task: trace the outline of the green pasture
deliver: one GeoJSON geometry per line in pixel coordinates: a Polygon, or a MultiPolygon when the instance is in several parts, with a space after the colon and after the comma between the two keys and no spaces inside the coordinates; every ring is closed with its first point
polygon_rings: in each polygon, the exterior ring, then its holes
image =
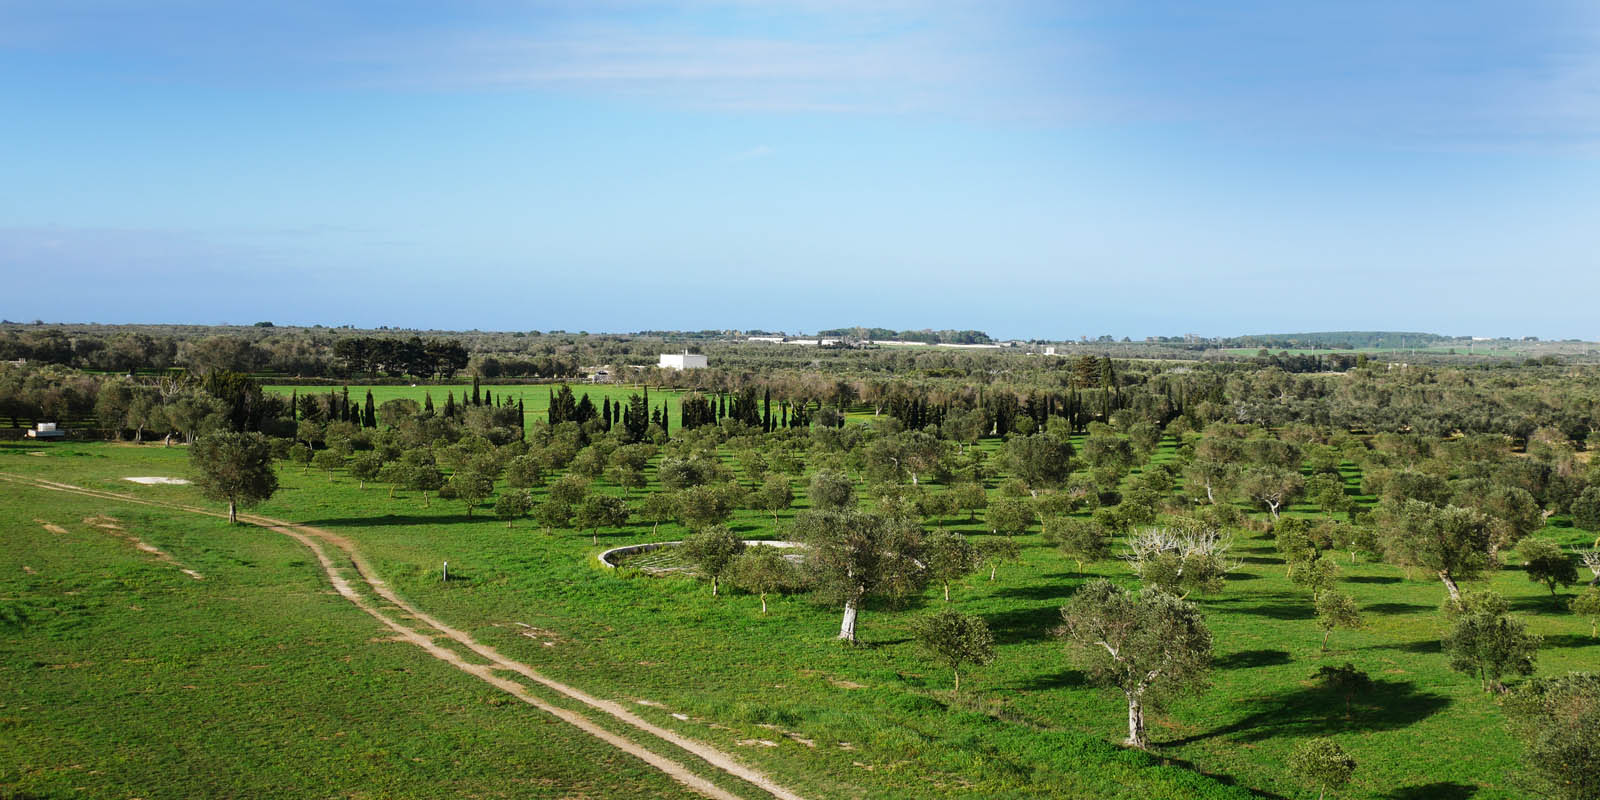
{"type": "MultiPolygon", "coordinates": [[[[470,398],[472,387],[469,383],[441,385],[349,385],[352,403],[364,403],[366,392],[370,390],[377,405],[393,399],[410,399],[422,405],[426,396],[431,396],[437,409],[442,409],[447,392],[456,396],[458,404],[463,396],[470,398]]],[[[498,385],[480,384],[480,390],[488,390],[498,402],[502,398],[522,401],[526,419],[530,422],[545,422],[547,417],[551,392],[558,392],[561,384],[518,384],[498,385]]],[[[567,383],[577,399],[588,396],[598,410],[608,397],[613,403],[626,402],[633,394],[643,394],[643,387],[631,385],[567,383]]],[[[651,388],[649,392],[651,409],[660,408],[664,401],[668,406],[671,425],[675,428],[680,418],[678,399],[684,392],[651,388]]],[[[263,391],[288,396],[295,394],[327,394],[330,387],[265,385],[263,391]]],[[[344,387],[332,387],[332,391],[342,394],[344,387]]]]}
{"type": "MultiPolygon", "coordinates": [[[[502,652],[596,695],[628,703],[649,720],[730,750],[811,798],[1093,797],[1097,798],[1316,797],[1284,774],[1288,752],[1307,736],[1334,736],[1361,764],[1343,798],[1527,798],[1514,781],[1519,756],[1495,702],[1474,678],[1449,671],[1440,650],[1442,585],[1390,566],[1344,557],[1340,588],[1360,602],[1369,627],[1335,633],[1325,654],[1306,593],[1287,581],[1271,541],[1241,533],[1235,552],[1246,561],[1220,594],[1198,598],[1217,641],[1212,689],[1151,718],[1153,755],[1120,750],[1126,715],[1121,697],[1091,687],[1049,633],[1065,600],[1090,576],[1134,583],[1118,559],[1088,565],[1083,575],[1034,531],[1020,538],[1023,559],[952,587],[955,607],[986,619],[998,639],[996,663],[963,676],[961,696],[910,639],[910,621],[943,605],[934,588],[903,607],[867,606],[860,619],[863,648],[836,644],[839,610],[796,597],[771,599],[763,617],[757,598],[728,591],[716,599],[695,579],[606,570],[593,557],[608,546],[682,538],[681,527],[638,522],[617,530],[546,533],[528,519],[509,527],[482,504],[469,519],[462,503],[356,484],[349,476],[284,466],[281,491],[260,511],[349,536],[401,595],[502,652]],[[1308,680],[1319,666],[1348,662],[1370,673],[1377,687],[1350,710],[1308,680]],[[455,579],[438,580],[443,560],[455,579]]],[[[334,793],[356,786],[366,796],[680,796],[675,784],[518,704],[493,705],[494,691],[407,646],[384,641],[378,625],[329,591],[308,553],[274,534],[140,507],[5,486],[0,490],[0,718],[0,793],[169,796],[334,793]],[[92,514],[110,514],[207,577],[197,583],[80,523],[92,514]],[[35,518],[64,525],[69,535],[49,534],[35,518]],[[627,767],[616,785],[601,768],[627,767]]],[[[202,503],[190,487],[133,485],[123,476],[184,474],[185,449],[105,444],[0,447],[0,470],[141,495],[202,503]]],[[[1538,672],[1550,674],[1600,665],[1600,640],[1518,569],[1507,568],[1480,583],[1504,594],[1544,641],[1538,672]]],[[[740,511],[732,524],[746,539],[780,535],[793,515],[740,511]]],[[[1593,539],[1558,517],[1544,533],[1572,547],[1593,539]]],[[[981,513],[938,522],[974,536],[987,535],[981,513]]]]}

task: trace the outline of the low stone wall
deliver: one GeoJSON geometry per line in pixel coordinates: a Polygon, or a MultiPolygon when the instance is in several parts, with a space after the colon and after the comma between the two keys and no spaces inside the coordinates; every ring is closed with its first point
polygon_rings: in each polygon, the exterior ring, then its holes
{"type": "MultiPolygon", "coordinates": [[[[626,556],[653,551],[664,547],[681,545],[682,541],[678,540],[631,545],[609,549],[599,554],[597,558],[604,567],[615,569],[618,565],[615,559],[626,556]]],[[[743,540],[745,546],[766,546],[787,549],[803,548],[805,544],[798,542],[771,540],[743,540]]]]}

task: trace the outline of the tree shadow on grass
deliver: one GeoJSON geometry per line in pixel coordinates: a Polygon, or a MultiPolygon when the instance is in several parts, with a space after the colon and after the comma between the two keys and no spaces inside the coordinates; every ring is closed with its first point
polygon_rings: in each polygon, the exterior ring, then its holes
{"type": "Polygon", "coordinates": [[[1394,584],[1403,582],[1404,578],[1393,576],[1350,576],[1340,579],[1344,582],[1366,584],[1394,584]]]}
{"type": "Polygon", "coordinates": [[[1467,800],[1478,792],[1478,787],[1454,782],[1437,782],[1429,784],[1404,787],[1396,789],[1385,796],[1389,800],[1467,800]]]}
{"type": "Polygon", "coordinates": [[[1403,603],[1380,603],[1363,607],[1361,611],[1384,615],[1395,615],[1425,612],[1437,610],[1437,607],[1417,604],[1403,603]]]}
{"type": "Polygon", "coordinates": [[[1546,613],[1565,614],[1569,612],[1568,604],[1572,598],[1558,596],[1558,600],[1552,600],[1551,595],[1547,593],[1540,596],[1525,596],[1509,600],[1508,605],[1512,611],[1534,614],[1546,613]]]}
{"type": "Polygon", "coordinates": [[[1226,656],[1215,658],[1213,664],[1215,668],[1224,670],[1243,669],[1286,664],[1291,662],[1290,652],[1284,650],[1264,649],[1258,649],[1233,653],[1226,656]]]}
{"type": "Polygon", "coordinates": [[[1286,563],[1283,559],[1278,558],[1251,556],[1245,556],[1240,558],[1240,562],[1251,564],[1258,564],[1281,565],[1286,563]]]}
{"type": "Polygon", "coordinates": [[[1078,688],[1088,686],[1087,676],[1081,671],[1068,669],[1052,673],[1034,675],[1011,684],[1002,688],[1013,689],[1020,691],[1041,691],[1066,688],[1078,688]]]}
{"type": "Polygon", "coordinates": [[[993,592],[993,596],[1024,599],[1029,600],[1064,600],[1070,597],[1075,593],[1077,586],[1062,584],[1048,584],[1042,585],[1007,587],[998,589],[993,592]]]}
{"type": "Polygon", "coordinates": [[[1375,645],[1365,649],[1378,650],[1394,650],[1404,652],[1422,654],[1435,654],[1442,653],[1442,642],[1438,639],[1426,639],[1409,642],[1375,645]]]}
{"type": "Polygon", "coordinates": [[[1600,645],[1600,639],[1583,634],[1574,634],[1568,633],[1547,635],[1543,637],[1543,646],[1557,648],[1583,647],[1600,645]]]}
{"type": "Polygon", "coordinates": [[[995,637],[996,643],[1005,644],[1037,640],[1048,635],[1050,631],[1061,624],[1060,605],[1047,605],[1030,608],[1024,608],[983,616],[995,637]]]}
{"type": "Polygon", "coordinates": [[[1318,736],[1347,731],[1377,731],[1408,727],[1444,709],[1452,701],[1441,695],[1418,691],[1411,681],[1374,680],[1372,689],[1353,700],[1351,716],[1346,719],[1344,697],[1320,688],[1306,688],[1256,700],[1241,699],[1240,706],[1250,711],[1234,722],[1211,731],[1168,743],[1179,745],[1201,740],[1223,737],[1238,742],[1255,742],[1271,738],[1318,736]]]}
{"type": "Polygon", "coordinates": [[[1227,613],[1259,616],[1281,620],[1307,620],[1315,617],[1315,610],[1309,599],[1290,597],[1283,600],[1262,602],[1259,595],[1250,597],[1228,598],[1211,601],[1207,605],[1228,606],[1224,609],[1227,613]]]}

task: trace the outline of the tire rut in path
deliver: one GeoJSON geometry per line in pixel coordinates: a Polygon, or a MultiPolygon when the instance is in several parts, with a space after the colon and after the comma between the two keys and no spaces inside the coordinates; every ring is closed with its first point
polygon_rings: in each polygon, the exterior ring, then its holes
{"type": "MultiPolygon", "coordinates": [[[[493,674],[497,670],[510,671],[608,715],[640,731],[697,756],[716,769],[744,781],[781,800],[799,800],[803,798],[719,749],[648,722],[615,702],[599,699],[574,687],[555,681],[479,642],[465,632],[449,626],[400,598],[380,577],[348,538],[325,530],[252,514],[239,514],[239,520],[292,538],[313,552],[337,593],[397,634],[401,638],[445,662],[653,766],[690,789],[716,800],[742,800],[739,796],[717,786],[680,763],[605,729],[581,714],[548,703],[531,694],[521,683],[493,674]],[[324,549],[324,543],[338,550],[348,558],[361,582],[379,597],[435,631],[491,662],[487,665],[474,664],[434,641],[434,637],[401,623],[362,596],[324,549]]],[[[159,501],[2,472],[0,479],[41,489],[164,508],[215,517],[227,515],[198,507],[159,501]]]]}

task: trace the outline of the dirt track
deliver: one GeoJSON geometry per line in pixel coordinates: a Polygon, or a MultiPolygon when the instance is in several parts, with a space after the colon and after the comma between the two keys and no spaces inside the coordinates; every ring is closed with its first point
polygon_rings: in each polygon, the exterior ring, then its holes
{"type": "MultiPolygon", "coordinates": [[[[291,537],[313,552],[337,593],[396,633],[398,639],[409,642],[437,658],[653,766],[690,789],[717,800],[740,800],[740,796],[711,783],[677,760],[660,755],[623,736],[611,732],[580,713],[553,705],[533,695],[527,686],[495,672],[509,671],[603,713],[657,740],[691,754],[720,771],[744,781],[781,800],[803,800],[798,795],[718,749],[646,721],[614,702],[596,698],[578,689],[543,676],[529,666],[509,658],[412,606],[393,592],[348,539],[325,530],[256,515],[240,514],[238,520],[291,537]],[[435,639],[445,637],[492,663],[473,664],[435,639]],[[402,622],[360,591],[363,587],[419,624],[414,627],[402,622]],[[323,545],[336,549],[348,559],[359,583],[351,582],[323,545]]],[[[8,473],[0,473],[0,479],[37,488],[218,517],[226,514],[192,506],[163,502],[8,473]]]]}

